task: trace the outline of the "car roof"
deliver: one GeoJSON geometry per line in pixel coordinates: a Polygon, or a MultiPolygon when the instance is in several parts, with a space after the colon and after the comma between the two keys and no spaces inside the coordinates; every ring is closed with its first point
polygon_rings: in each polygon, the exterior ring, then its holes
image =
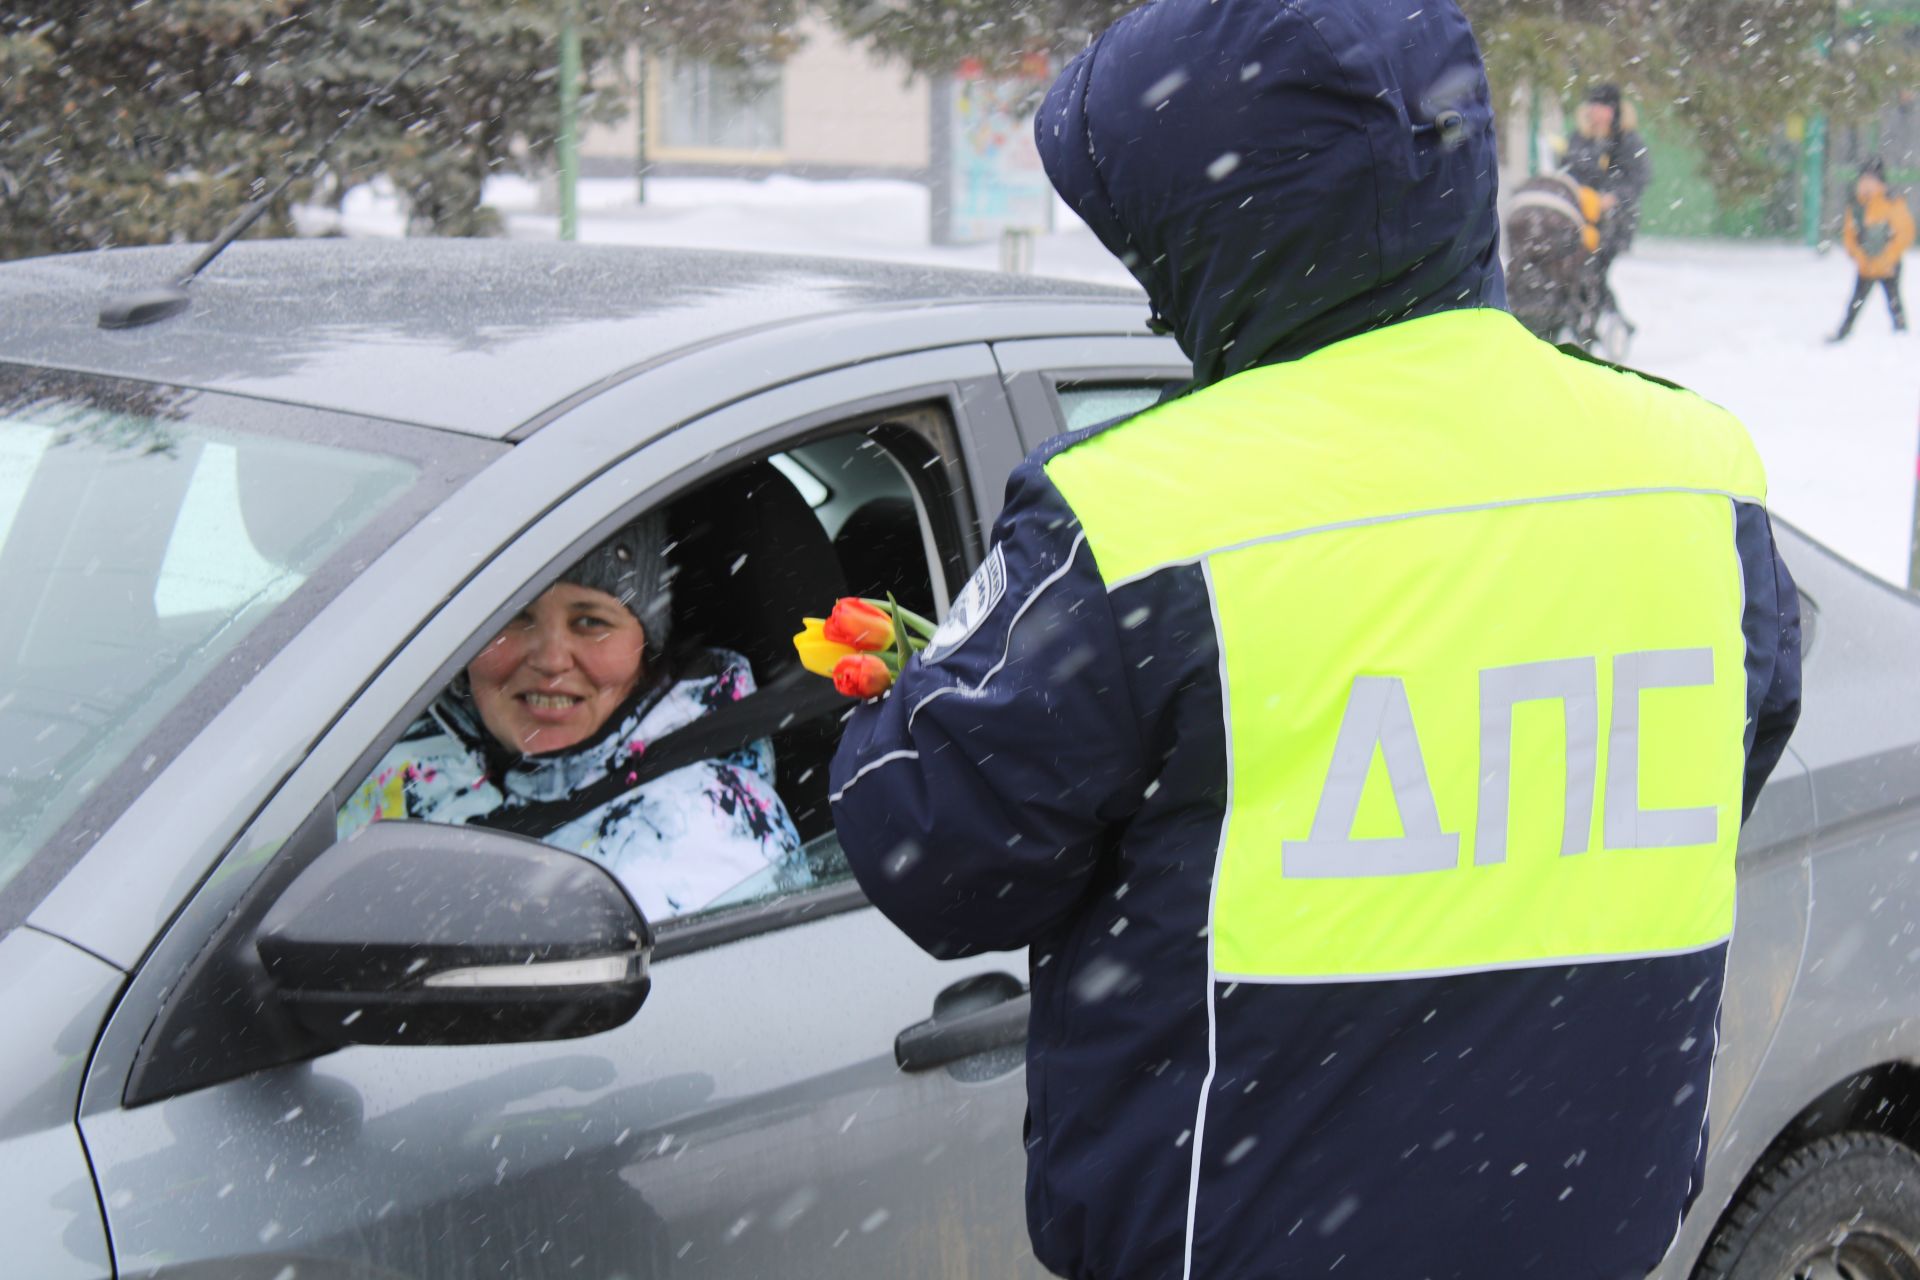
{"type": "Polygon", "coordinates": [[[236,242],[191,287],[194,303],[186,312],[143,328],[105,331],[96,318],[109,298],[165,285],[185,269],[198,251],[193,245],[118,249],[0,263],[0,360],[223,391],[500,438],[583,389],[679,350],[750,330],[856,309],[911,308],[1019,299],[1140,301],[1124,289],[917,265],[730,252],[495,240],[312,240],[236,242]]]}

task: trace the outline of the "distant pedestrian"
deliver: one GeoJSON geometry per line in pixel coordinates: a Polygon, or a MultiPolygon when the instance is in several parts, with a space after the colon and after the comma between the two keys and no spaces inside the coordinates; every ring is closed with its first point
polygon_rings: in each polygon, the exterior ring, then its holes
{"type": "Polygon", "coordinates": [[[1636,128],[1637,121],[1631,105],[1624,102],[1618,85],[1601,83],[1588,91],[1576,114],[1577,134],[1569,143],[1563,167],[1576,181],[1600,193],[1603,212],[1601,257],[1605,266],[1630,246],[1639,225],[1643,197],[1653,175],[1648,146],[1636,128]]]}
{"type": "Polygon", "coordinates": [[[1624,102],[1619,86],[1605,82],[1590,89],[1576,112],[1577,131],[1567,148],[1562,168],[1580,184],[1599,192],[1601,207],[1601,243],[1594,257],[1593,270],[1598,280],[1597,317],[1612,313],[1624,320],[1611,286],[1610,271],[1613,261],[1630,247],[1639,225],[1643,197],[1653,175],[1647,144],[1636,129],[1637,121],[1632,106],[1624,102]]]}
{"type": "Polygon", "coordinates": [[[1843,322],[1828,342],[1845,341],[1876,283],[1884,289],[1896,333],[1907,329],[1900,289],[1902,257],[1915,239],[1913,217],[1904,199],[1888,190],[1883,161],[1872,156],[1861,167],[1846,211],[1843,242],[1857,269],[1857,280],[1843,322]]]}

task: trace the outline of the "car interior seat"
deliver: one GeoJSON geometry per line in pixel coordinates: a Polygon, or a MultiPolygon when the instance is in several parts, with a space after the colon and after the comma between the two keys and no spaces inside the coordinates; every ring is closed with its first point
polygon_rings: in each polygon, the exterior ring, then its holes
{"type": "Polygon", "coordinates": [[[890,591],[902,606],[931,619],[936,610],[921,527],[913,502],[907,497],[887,496],[870,499],[853,511],[832,541],[852,594],[882,600],[890,591]]]}
{"type": "Polygon", "coordinates": [[[790,682],[809,692],[808,713],[787,712],[763,728],[775,743],[777,786],[804,840],[810,840],[832,827],[827,805],[828,764],[841,732],[841,718],[831,713],[840,703],[830,684],[801,670],[792,642],[804,616],[824,616],[848,587],[823,526],[793,485],[770,464],[762,460],[725,475],[675,502],[668,516],[675,573],[673,598],[675,650],[723,647],[748,658],[759,690],[790,682]]]}

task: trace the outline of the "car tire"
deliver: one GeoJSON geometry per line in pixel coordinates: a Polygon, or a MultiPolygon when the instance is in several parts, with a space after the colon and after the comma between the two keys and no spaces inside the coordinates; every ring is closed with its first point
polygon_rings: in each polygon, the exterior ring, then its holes
{"type": "Polygon", "coordinates": [[[1740,1191],[1694,1272],[1694,1280],[1920,1280],[1920,1154],[1883,1134],[1853,1131],[1820,1139],[1775,1158],[1740,1191]]]}

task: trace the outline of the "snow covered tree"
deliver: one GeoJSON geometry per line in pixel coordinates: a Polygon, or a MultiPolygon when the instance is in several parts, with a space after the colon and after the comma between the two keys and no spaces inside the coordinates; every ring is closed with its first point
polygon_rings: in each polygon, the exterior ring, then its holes
{"type": "Polygon", "coordinates": [[[1847,122],[1870,118],[1911,84],[1920,63],[1903,31],[1882,26],[1844,0],[1465,0],[1480,33],[1492,77],[1499,86],[1531,84],[1570,102],[1597,81],[1619,82],[1630,100],[1670,112],[1693,133],[1705,154],[1707,175],[1725,204],[1763,195],[1781,178],[1781,159],[1770,143],[1788,116],[1822,114],[1847,122]]]}
{"type": "Polygon", "coordinates": [[[166,240],[172,225],[187,233],[217,225],[224,211],[238,207],[248,183],[229,167],[250,152],[261,172],[285,156],[286,142],[271,129],[256,138],[245,104],[259,95],[246,89],[249,46],[268,41],[291,7],[285,0],[245,3],[196,0],[167,8],[16,0],[0,17],[0,253],[8,256],[125,241],[166,240]]]}
{"type": "MultiPolygon", "coordinates": [[[[1672,111],[1698,135],[1722,198],[1735,199],[1761,191],[1778,176],[1766,143],[1789,114],[1823,112],[1840,119],[1865,118],[1913,81],[1917,62],[1907,41],[1892,38],[1849,0],[1461,0],[1481,39],[1499,104],[1510,86],[1531,85],[1573,101],[1592,82],[1618,81],[1632,99],[1672,111]]],[[[1009,69],[1031,50],[1069,58],[1110,22],[1139,4],[1133,0],[821,0],[827,12],[845,32],[924,72],[948,72],[966,58],[1009,69]]]]}
{"type": "Polygon", "coordinates": [[[994,70],[1013,70],[1028,53],[1043,52],[1068,58],[1119,16],[1140,6],[1140,0],[838,0],[819,0],[822,9],[848,36],[867,42],[877,51],[901,60],[919,72],[950,73],[963,59],[975,59],[994,70]]]}
{"type": "MultiPolygon", "coordinates": [[[[492,221],[480,204],[481,183],[492,172],[541,161],[550,151],[557,126],[557,35],[567,17],[578,23],[585,42],[584,110],[594,111],[596,82],[618,72],[617,52],[638,37],[655,49],[681,49],[712,61],[776,56],[786,49],[795,0],[116,0],[13,0],[0,14],[0,256],[209,237],[248,200],[270,186],[424,49],[425,57],[335,148],[322,178],[336,193],[377,173],[390,174],[422,223],[443,234],[484,234],[492,221]]],[[[257,234],[287,233],[291,226],[284,206],[262,221],[257,234]]]]}

